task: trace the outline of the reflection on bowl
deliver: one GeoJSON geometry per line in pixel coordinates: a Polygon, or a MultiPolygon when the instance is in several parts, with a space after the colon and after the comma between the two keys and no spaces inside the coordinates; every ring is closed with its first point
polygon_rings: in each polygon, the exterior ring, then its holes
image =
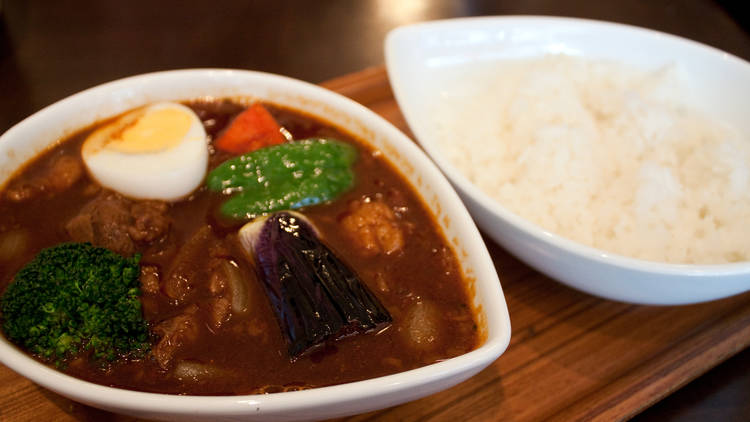
{"type": "MultiPolygon", "coordinates": [[[[643,115],[638,123],[653,134],[666,127],[665,121],[676,127],[694,125],[676,138],[673,150],[723,149],[741,152],[724,154],[730,161],[747,153],[745,143],[750,124],[742,115],[750,94],[750,67],[746,62],[711,48],[666,34],[617,24],[562,18],[501,17],[465,19],[428,23],[393,30],[386,43],[387,67],[397,100],[418,140],[458,189],[480,227],[512,253],[548,275],[578,289],[607,298],[638,303],[665,304],[690,303],[720,298],[750,289],[750,263],[746,257],[746,243],[731,228],[726,235],[708,225],[693,230],[698,236],[674,236],[692,230],[684,223],[671,232],[625,216],[630,211],[615,200],[646,209],[651,220],[667,220],[666,227],[680,220],[654,205],[673,194],[675,203],[688,202],[691,186],[673,177],[674,168],[648,163],[643,153],[632,153],[642,161],[628,167],[623,164],[629,151],[637,151],[645,136],[627,134],[607,145],[585,130],[597,135],[611,129],[596,123],[597,115],[583,123],[581,108],[597,102],[594,112],[618,123],[624,113],[643,115]],[[732,125],[740,135],[734,141],[722,133],[712,145],[701,136],[688,140],[702,114],[688,114],[681,103],[671,109],[654,106],[666,101],[661,84],[642,96],[628,81],[638,79],[642,87],[673,72],[690,81],[692,98],[707,117],[732,125]],[[593,197],[600,202],[568,201],[576,195],[563,196],[548,188],[551,178],[565,179],[555,189],[564,191],[587,179],[605,178],[602,173],[580,174],[575,169],[586,171],[597,160],[610,163],[620,180],[650,180],[629,199],[619,199],[613,192],[623,193],[611,179],[593,197]],[[608,219],[621,224],[593,228],[617,241],[622,226],[631,226],[630,232],[643,233],[633,242],[610,245],[596,240],[597,233],[584,227],[589,223],[608,219]],[[698,243],[697,237],[727,240],[732,234],[741,249],[714,250],[719,243],[698,243]],[[519,153],[509,155],[521,127],[535,138],[519,153]],[[577,83],[600,89],[582,90],[584,99],[559,94],[577,83]],[[545,222],[540,207],[557,208],[551,215],[571,214],[572,219],[545,222]],[[519,179],[511,183],[492,168],[493,162],[519,179]],[[484,150],[464,151],[476,143],[485,146],[484,150]],[[460,171],[462,159],[472,164],[460,171]],[[485,139],[501,132],[503,139],[485,139]],[[482,131],[483,121],[494,130],[482,131]],[[466,108],[480,117],[467,117],[466,108]],[[450,104],[458,109],[451,119],[450,104]],[[504,197],[491,190],[502,189],[504,197]],[[503,79],[493,84],[492,77],[503,79]]],[[[720,184],[720,192],[742,185],[747,164],[739,163],[720,184]]],[[[707,221],[711,221],[711,209],[699,205],[685,208],[707,221]]],[[[705,179],[678,158],[678,164],[694,179],[705,179]]],[[[691,195],[702,196],[704,186],[691,195]]],[[[741,197],[747,189],[735,189],[741,197]]],[[[655,143],[668,144],[659,137],[655,143]]]]}

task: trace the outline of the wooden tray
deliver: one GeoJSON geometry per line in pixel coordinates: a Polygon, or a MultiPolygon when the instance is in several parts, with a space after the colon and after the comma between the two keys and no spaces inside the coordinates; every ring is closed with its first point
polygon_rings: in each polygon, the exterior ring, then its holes
{"type": "MultiPolygon", "coordinates": [[[[347,420],[437,420],[478,421],[492,419],[519,421],[560,420],[598,420],[607,421],[627,419],[746,347],[750,344],[750,293],[711,303],[677,307],[652,307],[623,304],[596,298],[570,289],[542,275],[520,262],[487,238],[487,244],[498,271],[510,310],[513,332],[509,349],[495,363],[473,378],[451,389],[405,405],[353,417],[347,420]]],[[[135,421],[127,416],[114,415],[75,403],[36,385],[0,365],[0,421],[135,421]]],[[[365,105],[410,134],[390,89],[385,70],[379,67],[344,76],[322,84],[365,105]]]]}

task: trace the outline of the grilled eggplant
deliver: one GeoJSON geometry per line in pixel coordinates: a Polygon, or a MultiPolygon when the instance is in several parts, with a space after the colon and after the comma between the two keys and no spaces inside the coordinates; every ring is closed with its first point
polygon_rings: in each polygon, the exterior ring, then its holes
{"type": "Polygon", "coordinates": [[[388,326],[392,321],[390,314],[353,271],[321,241],[315,228],[302,214],[291,212],[279,212],[249,223],[241,228],[239,235],[242,244],[253,260],[270,302],[288,343],[288,351],[292,360],[315,350],[328,342],[352,335],[378,331],[388,326]]]}

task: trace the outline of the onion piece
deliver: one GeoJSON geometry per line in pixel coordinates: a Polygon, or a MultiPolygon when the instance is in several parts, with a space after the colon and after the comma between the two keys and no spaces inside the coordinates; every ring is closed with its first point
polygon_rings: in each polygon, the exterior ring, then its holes
{"type": "Polygon", "coordinates": [[[185,360],[177,362],[177,363],[172,374],[181,381],[189,381],[198,382],[216,378],[225,377],[230,374],[228,371],[210,364],[205,364],[193,361],[185,360]]]}
{"type": "Polygon", "coordinates": [[[431,350],[436,346],[439,335],[439,327],[440,311],[432,302],[420,300],[410,307],[404,319],[404,323],[406,339],[411,346],[417,350],[431,350]]]}
{"type": "Polygon", "coordinates": [[[238,314],[243,314],[248,312],[250,300],[249,291],[246,278],[236,263],[229,260],[222,260],[220,267],[226,277],[227,283],[231,296],[231,305],[233,313],[238,314]]]}

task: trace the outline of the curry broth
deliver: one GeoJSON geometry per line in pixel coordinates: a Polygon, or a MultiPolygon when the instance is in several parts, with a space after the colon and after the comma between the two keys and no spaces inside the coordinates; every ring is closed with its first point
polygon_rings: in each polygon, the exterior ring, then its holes
{"type": "MultiPolygon", "coordinates": [[[[177,376],[173,369],[165,370],[150,355],[142,359],[113,363],[106,366],[79,358],[69,363],[63,371],[75,377],[101,384],[143,391],[179,394],[224,395],[282,391],[336,384],[372,378],[422,366],[462,354],[477,347],[480,340],[472,305],[455,255],[422,201],[396,171],[366,144],[319,120],[292,110],[266,105],[277,121],[297,139],[320,136],[334,138],[354,144],[360,154],[355,165],[356,182],[355,187],[331,203],[300,209],[319,229],[323,241],[357,273],[393,316],[393,324],[379,333],[353,336],[327,344],[322,350],[290,362],[285,340],[255,272],[233,238],[241,224],[218,217],[217,209],[223,198],[202,187],[185,200],[171,204],[166,212],[172,223],[168,236],[157,244],[138,248],[143,257],[140,264],[165,269],[197,230],[208,224],[214,236],[221,241],[248,282],[250,312],[241,316],[234,315],[217,329],[208,323],[199,325],[198,340],[184,344],[174,355],[174,360],[197,365],[195,370],[177,376]],[[394,210],[405,232],[405,245],[398,253],[365,255],[341,227],[341,218],[349,212],[352,203],[369,197],[385,203],[394,210]],[[425,339],[414,342],[415,303],[428,302],[435,311],[428,314],[437,328],[425,339]]],[[[10,259],[0,262],[0,287],[4,291],[14,274],[42,248],[71,240],[64,227],[101,188],[85,174],[82,179],[62,193],[13,202],[4,195],[0,198],[0,234],[14,230],[28,233],[25,248],[10,259]]],[[[144,317],[152,327],[196,304],[200,318],[208,318],[207,304],[211,298],[206,288],[197,287],[187,302],[177,305],[164,294],[142,294],[144,317]]],[[[6,187],[17,185],[42,174],[55,158],[66,154],[80,160],[80,146],[96,125],[72,136],[40,157],[13,177],[6,187]]],[[[202,120],[210,136],[214,138],[243,107],[230,101],[186,103],[202,120]]],[[[212,150],[209,167],[213,168],[232,155],[212,150]]]]}

